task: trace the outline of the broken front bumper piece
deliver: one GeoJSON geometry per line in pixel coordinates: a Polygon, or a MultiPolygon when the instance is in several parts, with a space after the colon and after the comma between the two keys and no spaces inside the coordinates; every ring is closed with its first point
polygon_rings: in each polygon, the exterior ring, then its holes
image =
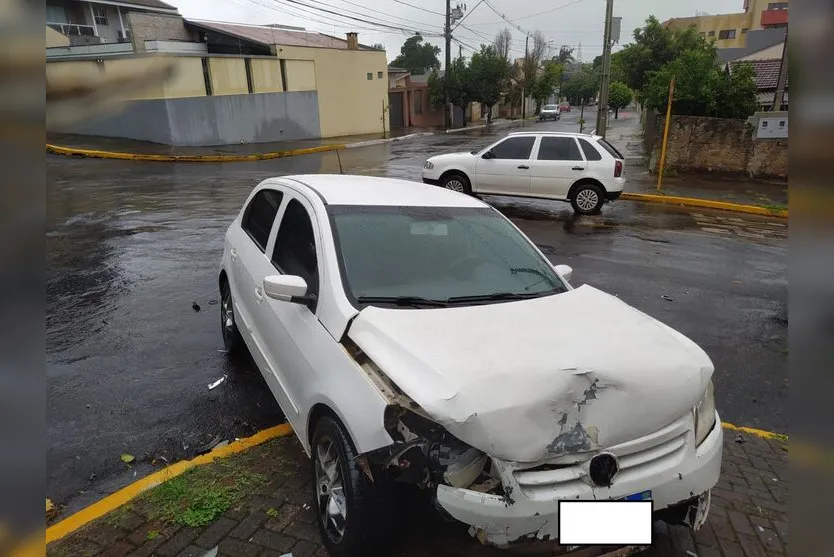
{"type": "Polygon", "coordinates": [[[696,529],[702,525],[708,511],[709,496],[697,497],[708,492],[718,481],[721,465],[723,434],[717,414],[716,425],[699,447],[695,448],[691,417],[685,418],[649,436],[608,449],[619,459],[619,469],[610,487],[593,486],[589,478],[587,461],[566,467],[525,469],[516,464],[492,460],[500,473],[505,495],[496,495],[442,485],[437,486],[437,500],[440,506],[454,518],[473,527],[469,531],[482,542],[502,546],[518,541],[537,539],[558,540],[558,501],[567,499],[580,500],[614,500],[651,490],[654,511],[668,508],[698,497],[692,525],[696,529]]]}

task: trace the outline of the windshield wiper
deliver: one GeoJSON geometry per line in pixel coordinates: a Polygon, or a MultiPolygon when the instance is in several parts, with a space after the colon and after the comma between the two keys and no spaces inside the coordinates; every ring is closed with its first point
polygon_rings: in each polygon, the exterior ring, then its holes
{"type": "Polygon", "coordinates": [[[448,300],[449,303],[460,303],[488,301],[517,300],[535,298],[549,293],[550,292],[544,293],[540,292],[534,293],[522,293],[502,292],[490,293],[492,294],[475,295],[451,297],[448,300]]]}
{"type": "Polygon", "coordinates": [[[443,300],[437,300],[424,298],[416,296],[361,296],[357,298],[357,302],[369,304],[380,303],[391,304],[399,306],[417,306],[440,307],[447,307],[448,303],[443,300]]]}
{"type": "Polygon", "coordinates": [[[510,272],[514,275],[520,273],[528,273],[537,275],[544,279],[551,279],[552,277],[547,275],[540,270],[533,268],[519,267],[514,268],[510,268],[510,272]]]}

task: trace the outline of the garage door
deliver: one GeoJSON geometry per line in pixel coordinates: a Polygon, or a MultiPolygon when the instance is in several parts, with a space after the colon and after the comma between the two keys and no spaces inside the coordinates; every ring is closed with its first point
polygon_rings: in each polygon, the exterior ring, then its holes
{"type": "Polygon", "coordinates": [[[389,108],[390,128],[395,129],[404,127],[403,108],[403,93],[389,93],[389,108]]]}

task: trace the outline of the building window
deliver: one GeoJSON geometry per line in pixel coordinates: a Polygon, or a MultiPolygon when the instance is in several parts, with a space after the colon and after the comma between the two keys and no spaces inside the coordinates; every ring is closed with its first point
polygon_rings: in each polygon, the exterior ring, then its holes
{"type": "Polygon", "coordinates": [[[714,37],[715,35],[715,31],[709,31],[708,34],[709,37],[714,37]]]}
{"type": "Polygon", "coordinates": [[[377,74],[378,79],[382,79],[383,77],[383,73],[382,71],[378,71],[377,74]]]}
{"type": "Polygon", "coordinates": [[[92,11],[93,9],[93,13],[95,24],[100,25],[107,26],[108,24],[106,11],[105,11],[104,7],[98,6],[93,6],[92,11]]]}
{"type": "Polygon", "coordinates": [[[413,92],[414,112],[416,114],[423,114],[423,90],[416,90],[413,92]]]}
{"type": "Polygon", "coordinates": [[[736,37],[736,30],[734,29],[730,29],[728,30],[720,30],[718,36],[719,40],[731,39],[735,39],[736,37]]]}
{"type": "Polygon", "coordinates": [[[372,72],[368,72],[367,75],[367,80],[372,80],[373,78],[373,74],[372,72]]]}
{"type": "Polygon", "coordinates": [[[46,23],[69,23],[65,8],[62,6],[54,6],[46,5],[45,7],[46,23]]]}
{"type": "Polygon", "coordinates": [[[788,3],[786,2],[778,2],[774,3],[769,3],[767,9],[770,10],[787,10],[788,8],[788,3]]]}
{"type": "Polygon", "coordinates": [[[742,28],[741,30],[741,34],[746,34],[748,32],[749,28],[742,28]]]}

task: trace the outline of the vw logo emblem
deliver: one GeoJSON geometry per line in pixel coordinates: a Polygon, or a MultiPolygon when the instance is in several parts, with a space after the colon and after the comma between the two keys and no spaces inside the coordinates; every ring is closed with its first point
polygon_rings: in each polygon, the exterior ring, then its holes
{"type": "Polygon", "coordinates": [[[591,480],[598,486],[607,487],[611,485],[613,478],[619,470],[619,466],[616,457],[610,453],[600,453],[592,458],[590,462],[590,467],[589,472],[591,480]]]}

